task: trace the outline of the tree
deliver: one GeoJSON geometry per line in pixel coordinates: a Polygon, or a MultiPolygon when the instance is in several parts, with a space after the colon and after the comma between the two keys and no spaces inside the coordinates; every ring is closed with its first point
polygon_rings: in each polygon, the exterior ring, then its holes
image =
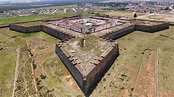
{"type": "Polygon", "coordinates": [[[96,13],[96,16],[101,16],[100,13],[96,13]]]}
{"type": "Polygon", "coordinates": [[[138,17],[137,16],[136,12],[134,15],[134,18],[138,17]]]}

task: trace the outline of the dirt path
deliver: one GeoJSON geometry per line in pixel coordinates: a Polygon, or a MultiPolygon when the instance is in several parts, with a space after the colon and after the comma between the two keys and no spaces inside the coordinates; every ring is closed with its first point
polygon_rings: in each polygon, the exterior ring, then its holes
{"type": "Polygon", "coordinates": [[[135,86],[134,91],[134,95],[135,95],[139,97],[156,97],[157,93],[158,95],[157,91],[157,87],[156,84],[157,86],[156,80],[157,82],[156,75],[156,56],[155,56],[156,54],[152,51],[148,58],[146,58],[144,62],[144,66],[142,66],[142,69],[139,75],[138,74],[138,79],[135,86]]]}
{"type": "Polygon", "coordinates": [[[19,64],[20,52],[20,48],[17,48],[16,52],[17,50],[17,58],[16,62],[15,75],[14,79],[13,88],[12,97],[14,97],[16,86],[16,82],[18,78],[18,72],[19,64]]]}
{"type": "MultiPolygon", "coordinates": [[[[27,86],[27,79],[24,77],[26,76],[24,72],[23,75],[22,75],[24,79],[24,86],[25,90],[23,94],[21,95],[23,95],[29,90],[27,86]]],[[[26,66],[26,64],[29,59],[29,58],[24,62],[25,63],[21,65],[26,66]]],[[[28,93],[28,95],[29,95],[29,94],[28,93]]]]}
{"type": "Polygon", "coordinates": [[[159,69],[158,71],[159,63],[159,48],[157,49],[156,62],[156,70],[155,68],[156,72],[156,97],[159,97],[159,85],[158,87],[159,83],[158,85],[159,79],[158,81],[159,75],[158,77],[159,73],[159,69]]]}
{"type": "Polygon", "coordinates": [[[36,94],[37,97],[38,90],[36,80],[34,76],[33,61],[32,56],[30,48],[28,44],[28,42],[25,43],[27,43],[27,47],[29,51],[30,55],[29,53],[29,59],[30,57],[32,61],[30,65],[31,65],[32,74],[33,80],[33,84],[35,88],[36,94]]]}

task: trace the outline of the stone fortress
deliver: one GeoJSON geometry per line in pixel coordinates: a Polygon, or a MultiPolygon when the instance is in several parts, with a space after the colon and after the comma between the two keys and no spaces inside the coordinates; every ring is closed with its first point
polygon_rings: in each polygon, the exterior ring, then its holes
{"type": "Polygon", "coordinates": [[[119,45],[113,41],[136,30],[143,31],[150,33],[170,28],[169,27],[169,23],[163,22],[148,21],[140,20],[135,20],[139,22],[140,23],[134,23],[131,21],[125,21],[112,18],[100,17],[88,17],[75,16],[67,18],[58,20],[56,20],[47,22],[49,23],[33,26],[27,27],[23,25],[19,24],[10,24],[10,29],[13,30],[24,33],[31,33],[35,32],[42,31],[52,36],[62,40],[60,43],[56,44],[55,51],[56,53],[64,64],[73,77],[80,88],[86,96],[89,96],[90,94],[107,71],[112,65],[116,59],[119,55],[119,45]]]}
{"type": "Polygon", "coordinates": [[[69,18],[57,21],[50,22],[50,24],[53,24],[67,29],[77,32],[84,33],[88,33],[86,34],[92,33],[103,30],[109,28],[119,25],[123,24],[122,23],[115,19],[108,18],[98,17],[73,17],[69,18]]]}

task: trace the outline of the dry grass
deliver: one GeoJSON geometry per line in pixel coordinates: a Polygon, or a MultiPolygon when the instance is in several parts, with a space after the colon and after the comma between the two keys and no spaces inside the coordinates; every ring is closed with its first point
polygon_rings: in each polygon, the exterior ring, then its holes
{"type": "MultiPolygon", "coordinates": [[[[104,14],[111,16],[114,16],[112,17],[117,16],[115,17],[121,16],[126,17],[133,18],[134,13],[133,12],[125,11],[99,11],[99,13],[104,14]]],[[[140,13],[137,13],[137,16],[145,15],[144,14],[140,13]]]]}

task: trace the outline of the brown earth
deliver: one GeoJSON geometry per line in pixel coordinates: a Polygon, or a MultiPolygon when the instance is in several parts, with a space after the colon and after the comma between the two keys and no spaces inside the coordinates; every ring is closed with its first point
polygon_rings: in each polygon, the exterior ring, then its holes
{"type": "Polygon", "coordinates": [[[134,84],[136,84],[134,88],[134,95],[137,95],[139,97],[155,97],[156,95],[156,86],[155,71],[155,61],[156,61],[155,59],[156,57],[154,52],[152,50],[151,54],[148,59],[145,59],[144,65],[142,69],[142,71],[138,77],[137,82],[134,84]]]}
{"type": "Polygon", "coordinates": [[[161,91],[160,92],[160,97],[174,97],[174,91],[167,92],[161,91]]]}
{"type": "Polygon", "coordinates": [[[34,74],[35,78],[39,78],[42,73],[42,70],[38,68],[37,67],[34,71],[34,74]]]}

